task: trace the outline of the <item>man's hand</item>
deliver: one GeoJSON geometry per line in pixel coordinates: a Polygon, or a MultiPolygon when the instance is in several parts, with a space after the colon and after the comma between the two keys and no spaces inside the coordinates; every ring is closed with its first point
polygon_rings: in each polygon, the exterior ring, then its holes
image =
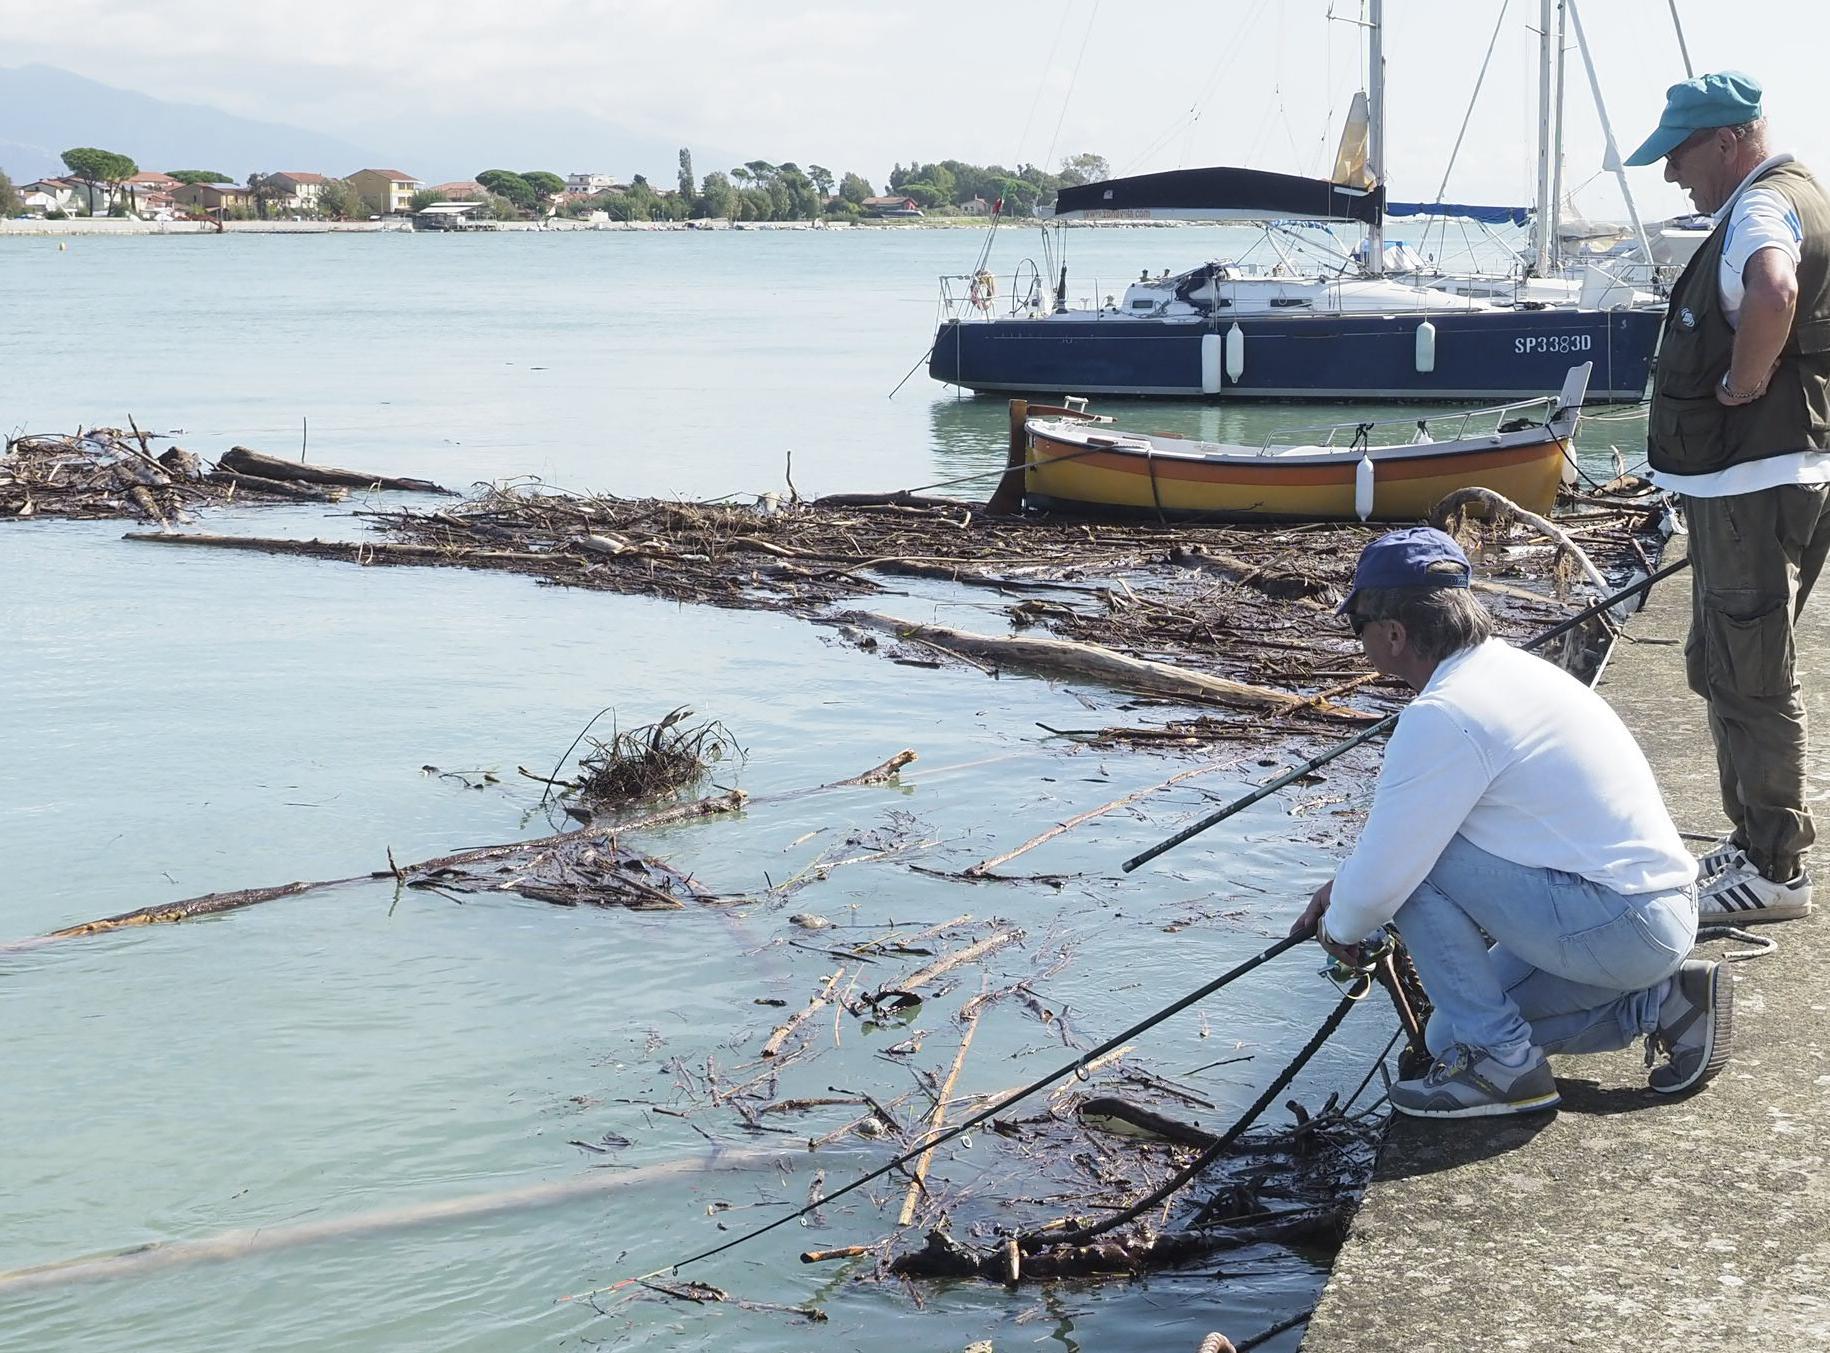
{"type": "Polygon", "coordinates": [[[1288,933],[1294,935],[1312,927],[1316,927],[1329,906],[1332,889],[1332,878],[1314,892],[1308,904],[1303,912],[1292,925],[1288,933]]]}
{"type": "Polygon", "coordinates": [[[1330,955],[1352,966],[1359,966],[1363,957],[1359,945],[1342,943],[1328,936],[1323,920],[1331,900],[1332,884],[1332,879],[1315,891],[1304,911],[1293,924],[1289,933],[1294,935],[1312,926],[1316,927],[1316,940],[1330,955]]]}

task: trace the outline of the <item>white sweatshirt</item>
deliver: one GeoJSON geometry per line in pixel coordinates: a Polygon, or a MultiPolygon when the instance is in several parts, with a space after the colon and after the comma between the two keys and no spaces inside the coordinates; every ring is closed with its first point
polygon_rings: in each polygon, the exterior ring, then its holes
{"type": "Polygon", "coordinates": [[[1366,829],[1335,879],[1324,928],[1331,938],[1353,942],[1385,925],[1428,873],[1457,832],[1484,851],[1521,865],[1564,871],[1628,895],[1679,888],[1695,880],[1696,864],[1677,833],[1643,753],[1617,715],[1599,695],[1554,665],[1494,638],[1444,660],[1399,719],[1389,744],[1366,829]]]}

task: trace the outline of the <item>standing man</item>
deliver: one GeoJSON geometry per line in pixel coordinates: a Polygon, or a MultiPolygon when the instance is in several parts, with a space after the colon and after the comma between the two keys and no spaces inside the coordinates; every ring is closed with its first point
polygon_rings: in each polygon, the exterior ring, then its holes
{"type": "Polygon", "coordinates": [[[1811,880],[1803,865],[1815,831],[1804,797],[1807,727],[1795,671],[1794,625],[1830,549],[1830,201],[1814,176],[1790,154],[1770,151],[1759,83],[1745,74],[1721,71],[1674,85],[1657,129],[1627,161],[1630,166],[1665,161],[1664,175],[1717,223],[1674,287],[1661,341],[1649,420],[1649,455],[1655,484],[1679,494],[1688,521],[1693,580],[1693,619],[1685,651],[1688,683],[1707,702],[1723,805],[1733,831],[1703,857],[1702,924],[1787,920],[1811,910],[1811,880]]]}
{"type": "Polygon", "coordinates": [[[1364,549],[1342,608],[1373,667],[1417,690],[1391,737],[1364,832],[1334,878],[1317,891],[1292,932],[1314,923],[1324,948],[1350,961],[1361,941],[1394,920],[1434,1007],[1425,1035],[1434,1063],[1426,1075],[1391,1086],[1392,1107],[1408,1115],[1448,1118],[1529,1112],[1556,1107],[1560,1097],[1545,1054],[1609,1051],[1647,1035],[1651,1087],[1664,1094],[1685,1091],[1716,1076],[1729,1057],[1733,990],[1719,963],[1686,960],[1696,933],[1695,862],[1681,841],[1638,744],[1605,700],[1562,670],[1495,637],[1491,618],[1471,594],[1469,562],[1452,537],[1428,527],[1411,527],[1381,536],[1364,549]]]}

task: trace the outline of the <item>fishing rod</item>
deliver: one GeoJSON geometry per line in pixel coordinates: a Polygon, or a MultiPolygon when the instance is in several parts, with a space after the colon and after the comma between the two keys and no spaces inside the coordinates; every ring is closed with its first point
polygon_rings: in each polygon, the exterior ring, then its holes
{"type": "MultiPolygon", "coordinates": [[[[1302,778],[1347,752],[1389,731],[1397,721],[1400,714],[1394,713],[1356,734],[1336,744],[1310,760],[1217,810],[1169,838],[1125,861],[1121,868],[1127,873],[1302,778]]],[[[1684,569],[1691,562],[1687,556],[1594,603],[1576,614],[1540,633],[1520,646],[1525,651],[1536,649],[1619,603],[1643,592],[1653,584],[1684,569]]]]}
{"type": "Polygon", "coordinates": [[[1013,1092],[965,1120],[800,1209],[710,1249],[652,1272],[674,1271],[723,1252],[798,1219],[836,1199],[888,1174],[941,1144],[960,1135],[1025,1098],[1073,1074],[1081,1074],[1090,1063],[1280,955],[1315,936],[1317,927],[1312,923],[1266,949],[1054,1071],[1013,1092]]]}

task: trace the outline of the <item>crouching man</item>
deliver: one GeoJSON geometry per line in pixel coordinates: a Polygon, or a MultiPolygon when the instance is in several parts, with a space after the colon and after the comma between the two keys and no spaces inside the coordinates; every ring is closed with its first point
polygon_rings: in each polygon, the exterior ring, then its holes
{"type": "Polygon", "coordinates": [[[1434,1063],[1425,1075],[1392,1086],[1393,1108],[1413,1116],[1449,1118],[1553,1109],[1561,1100],[1545,1054],[1607,1052],[1647,1036],[1651,1088],[1673,1094],[1711,1080],[1728,1060],[1733,990],[1719,963],[1686,960],[1697,933],[1696,862],[1685,849],[1638,744],[1605,701],[1561,669],[1495,638],[1491,617],[1471,595],[1469,562],[1452,537],[1430,528],[1405,528],[1368,544],[1342,607],[1372,666],[1418,691],[1391,736],[1365,830],[1334,878],[1317,891],[1293,930],[1315,922],[1324,948],[1352,961],[1360,942],[1395,921],[1434,1007],[1426,1035],[1434,1063]]]}

